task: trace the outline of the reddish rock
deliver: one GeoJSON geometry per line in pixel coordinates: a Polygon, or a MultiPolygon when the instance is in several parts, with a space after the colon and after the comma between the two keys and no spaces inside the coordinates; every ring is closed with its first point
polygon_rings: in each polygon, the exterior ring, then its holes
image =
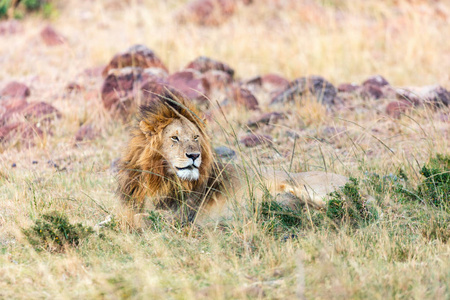
{"type": "Polygon", "coordinates": [[[409,88],[405,88],[395,89],[396,93],[397,99],[402,100],[406,100],[417,106],[421,104],[427,104],[439,107],[445,106],[449,106],[450,102],[450,92],[441,86],[437,85],[430,85],[432,86],[415,87],[409,88]]]}
{"type": "Polygon", "coordinates": [[[21,143],[26,146],[30,146],[33,145],[34,138],[39,136],[40,138],[43,134],[43,131],[39,128],[32,124],[21,122],[16,122],[0,127],[0,143],[4,144],[12,141],[16,139],[20,140],[21,143]]]}
{"type": "Polygon", "coordinates": [[[151,68],[146,68],[142,70],[142,81],[145,82],[148,80],[154,80],[155,78],[160,79],[165,79],[169,76],[168,72],[165,69],[153,67],[151,68]]]}
{"type": "Polygon", "coordinates": [[[370,77],[362,83],[364,84],[362,85],[371,85],[381,87],[385,86],[389,86],[389,82],[383,77],[380,75],[375,75],[370,77]]]}
{"type": "Polygon", "coordinates": [[[204,73],[210,70],[217,70],[222,71],[227,73],[233,78],[234,74],[234,70],[229,66],[226,64],[216,60],[204,56],[200,56],[186,66],[186,69],[194,69],[202,73],[204,73]]]}
{"type": "Polygon", "coordinates": [[[410,108],[411,110],[412,105],[411,103],[405,100],[401,100],[403,101],[394,101],[389,103],[386,108],[386,114],[394,118],[398,118],[403,114],[405,114],[410,108]]]}
{"type": "Polygon", "coordinates": [[[210,87],[208,82],[205,77],[201,73],[197,71],[192,69],[187,70],[183,71],[172,74],[167,79],[169,86],[175,89],[191,99],[203,103],[207,103],[208,101],[207,97],[210,91],[210,87]]]}
{"type": "Polygon", "coordinates": [[[91,126],[93,125],[85,125],[81,126],[75,135],[75,140],[78,142],[89,140],[93,140],[94,139],[98,136],[98,132],[91,126]]]}
{"type": "Polygon", "coordinates": [[[125,68],[115,74],[114,73],[107,76],[101,88],[101,93],[102,101],[106,109],[119,112],[122,114],[127,115],[135,109],[134,103],[137,87],[140,83],[140,71],[133,68],[125,68]]]}
{"type": "Polygon", "coordinates": [[[195,0],[190,2],[178,13],[177,18],[178,22],[183,23],[190,22],[206,26],[216,26],[221,24],[226,21],[229,17],[233,15],[235,11],[236,5],[234,0],[195,0]]]}
{"type": "Polygon", "coordinates": [[[331,83],[327,81],[323,78],[319,76],[310,76],[308,77],[302,77],[295,80],[289,83],[288,87],[281,92],[277,95],[271,100],[271,104],[289,102],[295,101],[297,99],[310,94],[314,95],[318,101],[328,106],[333,106],[336,102],[336,97],[337,93],[335,87],[331,83]]]}
{"type": "Polygon", "coordinates": [[[357,91],[360,87],[359,85],[351,83],[342,83],[344,84],[340,84],[337,89],[338,89],[338,92],[348,93],[352,93],[357,91]]]}
{"type": "Polygon", "coordinates": [[[111,69],[120,69],[126,67],[139,67],[144,69],[147,68],[160,68],[167,72],[168,72],[168,69],[152,50],[143,45],[135,45],[130,48],[125,52],[116,54],[105,68],[102,73],[103,77],[107,77],[111,69]]]}
{"type": "Polygon", "coordinates": [[[30,89],[24,84],[14,81],[9,83],[4,87],[0,93],[1,96],[4,97],[21,98],[25,98],[29,96],[30,94],[30,89]]]}
{"type": "Polygon", "coordinates": [[[269,112],[271,113],[266,113],[260,116],[260,117],[253,121],[250,121],[246,124],[250,127],[257,127],[263,125],[275,124],[280,120],[284,119],[285,118],[285,114],[277,112],[269,112]]]}
{"type": "Polygon", "coordinates": [[[52,26],[48,25],[41,31],[40,35],[42,39],[47,46],[55,46],[60,45],[65,43],[66,39],[55,30],[52,26]]]}
{"type": "Polygon", "coordinates": [[[35,122],[47,122],[52,120],[56,118],[61,118],[61,113],[57,109],[50,104],[45,102],[33,102],[35,103],[30,103],[20,112],[27,120],[35,122]]]}
{"type": "Polygon", "coordinates": [[[262,86],[266,91],[270,92],[278,90],[282,90],[286,88],[289,84],[289,81],[285,78],[281,76],[274,74],[266,74],[261,77],[262,85],[262,86]]]}
{"type": "Polygon", "coordinates": [[[217,70],[209,70],[204,73],[204,77],[208,82],[211,90],[225,90],[233,81],[232,76],[231,76],[227,73],[223,71],[217,70]]]}
{"type": "Polygon", "coordinates": [[[257,110],[259,109],[259,105],[258,101],[254,95],[247,89],[242,87],[237,86],[232,89],[232,97],[236,103],[237,103],[246,107],[247,109],[252,110],[257,110]]]}
{"type": "Polygon", "coordinates": [[[23,27],[21,23],[19,21],[15,20],[7,20],[5,21],[1,21],[0,24],[0,35],[10,35],[18,33],[23,31],[23,27]]]}
{"type": "Polygon", "coordinates": [[[174,95],[176,97],[180,95],[181,97],[181,94],[176,90],[168,85],[167,81],[159,79],[160,78],[154,78],[154,80],[149,80],[144,83],[141,88],[141,92],[142,96],[141,95],[142,103],[146,104],[152,101],[157,100],[160,96],[164,96],[167,93],[174,95]]]}
{"type": "Polygon", "coordinates": [[[73,93],[71,92],[77,93],[84,90],[84,88],[79,84],[74,82],[70,82],[65,88],[65,90],[69,93],[73,93]]]}
{"type": "Polygon", "coordinates": [[[4,100],[2,99],[0,102],[0,107],[1,107],[6,111],[4,112],[9,113],[15,111],[20,110],[29,104],[25,98],[9,98],[4,100]]]}
{"type": "Polygon", "coordinates": [[[244,146],[249,147],[254,147],[263,144],[271,144],[273,141],[272,137],[268,136],[269,135],[249,134],[241,138],[240,141],[244,146]]]}
{"type": "Polygon", "coordinates": [[[361,90],[360,92],[362,97],[365,98],[379,99],[385,97],[382,86],[378,85],[370,84],[366,84],[364,85],[363,85],[361,90]]]}

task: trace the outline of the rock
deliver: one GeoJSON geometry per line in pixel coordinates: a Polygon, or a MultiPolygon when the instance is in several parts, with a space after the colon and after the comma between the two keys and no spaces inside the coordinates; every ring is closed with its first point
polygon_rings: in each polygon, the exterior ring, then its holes
{"type": "Polygon", "coordinates": [[[363,86],[368,85],[379,86],[377,87],[389,86],[389,82],[383,77],[380,75],[375,75],[368,78],[368,79],[363,82],[363,86]]]}
{"type": "Polygon", "coordinates": [[[55,30],[52,26],[48,25],[41,31],[40,35],[42,39],[47,46],[55,46],[63,44],[66,42],[66,39],[55,30]]]}
{"type": "Polygon", "coordinates": [[[102,72],[103,78],[109,75],[110,70],[115,69],[119,69],[127,67],[137,67],[145,69],[148,68],[158,68],[162,69],[166,72],[168,72],[168,69],[152,50],[143,45],[134,45],[125,52],[116,54],[102,72]]]}
{"type": "Polygon", "coordinates": [[[19,21],[15,20],[7,20],[5,21],[1,21],[0,24],[0,35],[10,35],[18,33],[23,31],[23,27],[21,23],[19,21]]]}
{"type": "Polygon", "coordinates": [[[165,79],[169,76],[168,72],[164,69],[160,68],[153,67],[149,68],[146,68],[142,70],[142,75],[141,73],[142,78],[142,82],[145,82],[150,79],[150,80],[154,80],[156,78],[161,79],[165,79]]]}
{"type": "Polygon", "coordinates": [[[98,132],[94,129],[92,125],[85,125],[81,126],[75,135],[75,140],[78,142],[89,140],[93,140],[94,139],[98,136],[98,132]]]}
{"type": "Polygon", "coordinates": [[[437,85],[430,85],[430,86],[403,88],[395,89],[396,93],[397,99],[402,100],[406,100],[416,106],[418,105],[425,104],[436,106],[436,107],[449,106],[450,102],[450,92],[441,86],[437,85]]]}
{"type": "Polygon", "coordinates": [[[221,91],[226,89],[226,88],[232,84],[233,80],[232,76],[229,73],[219,70],[212,69],[207,71],[203,74],[205,79],[208,81],[211,90],[217,90],[221,91]]]}
{"type": "Polygon", "coordinates": [[[80,84],[73,82],[71,82],[66,85],[65,90],[69,93],[77,93],[84,90],[84,89],[80,84]]]}
{"type": "Polygon", "coordinates": [[[145,104],[155,100],[160,96],[163,95],[168,92],[176,96],[180,93],[178,91],[168,85],[167,81],[159,79],[160,78],[155,78],[152,80],[147,80],[141,87],[142,98],[142,102],[145,104]]]}
{"type": "Polygon", "coordinates": [[[2,99],[0,102],[0,106],[4,109],[4,113],[9,113],[17,111],[23,109],[28,103],[26,99],[24,98],[8,98],[4,100],[2,99]]]}
{"type": "Polygon", "coordinates": [[[412,103],[407,101],[408,100],[402,100],[400,101],[393,101],[388,104],[386,108],[386,114],[394,118],[399,118],[401,115],[406,113],[412,107],[412,103]]]}
{"type": "Polygon", "coordinates": [[[224,63],[204,56],[200,56],[193,61],[188,64],[185,69],[193,69],[198,71],[202,73],[204,73],[211,70],[215,70],[222,71],[229,74],[232,79],[234,75],[234,71],[231,67],[224,63]]]}
{"type": "Polygon", "coordinates": [[[273,141],[272,137],[268,136],[269,135],[249,134],[240,139],[240,142],[245,145],[243,146],[250,147],[254,147],[263,144],[271,144],[273,141]]]}
{"type": "Polygon", "coordinates": [[[50,104],[45,102],[33,102],[35,103],[30,103],[22,110],[21,114],[28,120],[36,123],[41,122],[48,122],[56,118],[61,118],[61,113],[54,107],[50,104]]]}
{"type": "Polygon", "coordinates": [[[233,150],[225,146],[221,146],[214,148],[216,154],[221,158],[229,159],[234,157],[236,156],[236,152],[233,150]]]}
{"type": "Polygon", "coordinates": [[[281,76],[274,74],[266,74],[261,77],[262,86],[267,92],[271,92],[285,89],[289,84],[289,81],[285,78],[281,76]]]}
{"type": "Polygon", "coordinates": [[[20,140],[23,145],[28,147],[34,145],[34,138],[38,136],[40,137],[43,135],[43,131],[39,128],[33,124],[22,122],[16,122],[0,127],[0,143],[4,144],[15,140],[16,139],[20,140]]]}
{"type": "Polygon", "coordinates": [[[352,93],[358,90],[360,87],[359,85],[352,83],[343,83],[338,86],[338,92],[348,93],[352,93]]]}
{"type": "Polygon", "coordinates": [[[253,127],[258,127],[262,125],[276,124],[278,121],[285,118],[285,116],[283,113],[275,112],[269,112],[271,113],[266,113],[260,116],[260,117],[253,121],[249,121],[246,126],[253,127]]]}
{"type": "Polygon", "coordinates": [[[259,109],[259,105],[258,101],[254,95],[247,89],[239,86],[234,86],[236,87],[232,88],[231,94],[231,98],[237,103],[246,107],[247,109],[252,110],[257,110],[259,109]]]}
{"type": "Polygon", "coordinates": [[[25,98],[29,96],[30,94],[30,89],[24,84],[14,81],[9,83],[4,87],[0,93],[1,96],[4,97],[21,98],[25,98]]]}
{"type": "Polygon", "coordinates": [[[200,72],[193,69],[188,69],[188,70],[177,72],[170,75],[167,79],[169,86],[175,89],[185,95],[189,98],[195,101],[202,103],[209,103],[209,100],[207,99],[210,89],[209,83],[204,76],[200,72]]]}
{"type": "Polygon", "coordinates": [[[308,77],[302,77],[295,80],[290,83],[286,89],[285,89],[272,99],[271,104],[279,103],[290,102],[307,95],[309,93],[314,95],[318,101],[328,106],[334,105],[337,93],[335,87],[330,83],[323,78],[319,76],[310,76],[308,77]]]}
{"type": "Polygon", "coordinates": [[[191,22],[199,25],[208,26],[216,26],[221,24],[225,22],[229,17],[233,15],[235,11],[236,5],[234,0],[195,0],[190,2],[184,7],[180,10],[176,17],[177,21],[181,23],[191,22]]]}
{"type": "Polygon", "coordinates": [[[129,67],[128,68],[124,68],[108,75],[104,81],[101,90],[101,96],[103,104],[107,110],[117,112],[126,117],[136,109],[135,101],[136,92],[139,88],[142,69],[129,67]]]}
{"type": "Polygon", "coordinates": [[[363,85],[361,90],[360,91],[361,97],[366,98],[379,99],[385,97],[382,86],[378,85],[370,84],[366,84],[364,85],[363,85]]]}

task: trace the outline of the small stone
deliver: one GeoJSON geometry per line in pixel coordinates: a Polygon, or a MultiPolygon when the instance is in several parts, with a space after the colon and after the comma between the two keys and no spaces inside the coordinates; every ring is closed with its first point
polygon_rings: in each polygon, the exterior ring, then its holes
{"type": "Polygon", "coordinates": [[[352,93],[358,90],[360,87],[359,85],[352,83],[343,83],[338,86],[338,92],[348,93],[352,93]]]}
{"type": "Polygon", "coordinates": [[[249,121],[246,126],[253,127],[257,127],[263,125],[275,124],[280,120],[284,119],[285,117],[286,116],[282,113],[276,112],[269,112],[271,113],[266,113],[260,116],[260,117],[253,121],[249,121]]]}
{"type": "Polygon", "coordinates": [[[70,82],[65,88],[65,90],[69,93],[77,93],[83,90],[83,87],[79,84],[74,82],[70,82]]]}
{"type": "Polygon", "coordinates": [[[272,137],[268,136],[269,135],[252,134],[248,134],[240,139],[240,142],[246,146],[247,147],[254,147],[263,144],[271,144],[273,141],[272,137]]]}
{"type": "Polygon", "coordinates": [[[236,156],[236,152],[233,150],[227,147],[223,146],[219,146],[219,147],[214,148],[216,154],[221,158],[229,159],[234,157],[236,156]]]}
{"type": "Polygon", "coordinates": [[[98,134],[92,125],[85,125],[81,126],[75,135],[75,140],[78,142],[89,140],[92,140],[96,138],[98,134]]]}
{"type": "Polygon", "coordinates": [[[368,79],[363,82],[363,86],[367,85],[371,85],[379,87],[388,86],[389,86],[389,82],[383,77],[380,75],[375,75],[368,78],[368,79]]]}
{"type": "Polygon", "coordinates": [[[25,98],[29,96],[30,94],[30,89],[25,84],[18,82],[14,81],[9,83],[4,87],[0,93],[1,97],[21,98],[25,98]]]}
{"type": "Polygon", "coordinates": [[[224,63],[205,56],[200,56],[193,61],[188,64],[185,69],[194,69],[202,73],[204,73],[211,70],[215,70],[222,71],[229,74],[232,79],[234,75],[234,71],[231,67],[224,63]]]}
{"type": "Polygon", "coordinates": [[[38,161],[34,160],[33,159],[32,164],[38,164],[38,161]]]}
{"type": "Polygon", "coordinates": [[[56,31],[52,26],[48,25],[41,31],[40,35],[42,39],[47,46],[55,46],[60,45],[65,43],[66,39],[57,32],[56,31]]]}
{"type": "Polygon", "coordinates": [[[23,109],[22,114],[27,120],[37,122],[50,121],[56,118],[60,118],[62,116],[60,112],[54,107],[52,105],[45,102],[35,102],[29,104],[23,109]]]}
{"type": "Polygon", "coordinates": [[[35,137],[37,136],[41,137],[43,135],[43,131],[37,127],[33,124],[21,122],[16,122],[0,127],[0,143],[7,143],[11,141],[16,141],[16,140],[26,147],[33,146],[35,137]]]}
{"type": "Polygon", "coordinates": [[[12,168],[16,168],[17,166],[16,162],[15,164],[14,162],[11,166],[12,168]]]}
{"type": "Polygon", "coordinates": [[[400,101],[394,101],[389,103],[386,108],[386,114],[392,117],[393,118],[400,118],[401,115],[406,113],[412,106],[412,104],[406,100],[402,100],[400,101]]]}

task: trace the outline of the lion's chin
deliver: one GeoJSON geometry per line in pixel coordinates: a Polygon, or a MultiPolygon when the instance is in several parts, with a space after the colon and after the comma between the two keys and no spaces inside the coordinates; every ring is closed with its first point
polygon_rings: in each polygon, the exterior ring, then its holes
{"type": "Polygon", "coordinates": [[[196,168],[191,168],[193,169],[188,169],[178,170],[176,173],[177,175],[181,180],[192,181],[198,180],[199,176],[199,170],[196,168]]]}

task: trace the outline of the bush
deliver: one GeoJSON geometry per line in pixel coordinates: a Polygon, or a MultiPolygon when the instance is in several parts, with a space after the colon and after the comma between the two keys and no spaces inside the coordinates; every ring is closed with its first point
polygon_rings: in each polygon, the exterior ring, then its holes
{"type": "Polygon", "coordinates": [[[9,0],[0,0],[0,19],[8,17],[8,10],[12,10],[14,19],[15,18],[21,19],[27,12],[42,12],[45,17],[49,17],[53,14],[54,10],[53,6],[50,0],[19,0],[15,1],[9,0]]]}
{"type": "Polygon", "coordinates": [[[54,211],[43,215],[42,214],[41,218],[36,220],[34,225],[27,229],[24,229],[23,232],[27,238],[30,244],[34,246],[36,250],[46,250],[52,252],[59,252],[64,250],[68,246],[77,247],[80,243],[80,242],[95,231],[90,227],[85,226],[80,223],[74,225],[70,223],[66,215],[60,212],[54,211]]]}
{"type": "Polygon", "coordinates": [[[348,183],[338,191],[331,193],[331,199],[328,201],[326,209],[326,216],[338,224],[342,224],[346,223],[351,225],[353,227],[358,227],[370,223],[378,218],[378,214],[375,208],[365,201],[361,195],[359,189],[359,184],[358,180],[351,177],[348,183]]]}
{"type": "Polygon", "coordinates": [[[424,202],[429,203],[437,207],[443,207],[448,208],[450,203],[450,156],[446,156],[438,154],[436,157],[431,158],[427,164],[422,167],[421,173],[425,178],[419,185],[417,189],[417,194],[422,198],[424,202]]]}

